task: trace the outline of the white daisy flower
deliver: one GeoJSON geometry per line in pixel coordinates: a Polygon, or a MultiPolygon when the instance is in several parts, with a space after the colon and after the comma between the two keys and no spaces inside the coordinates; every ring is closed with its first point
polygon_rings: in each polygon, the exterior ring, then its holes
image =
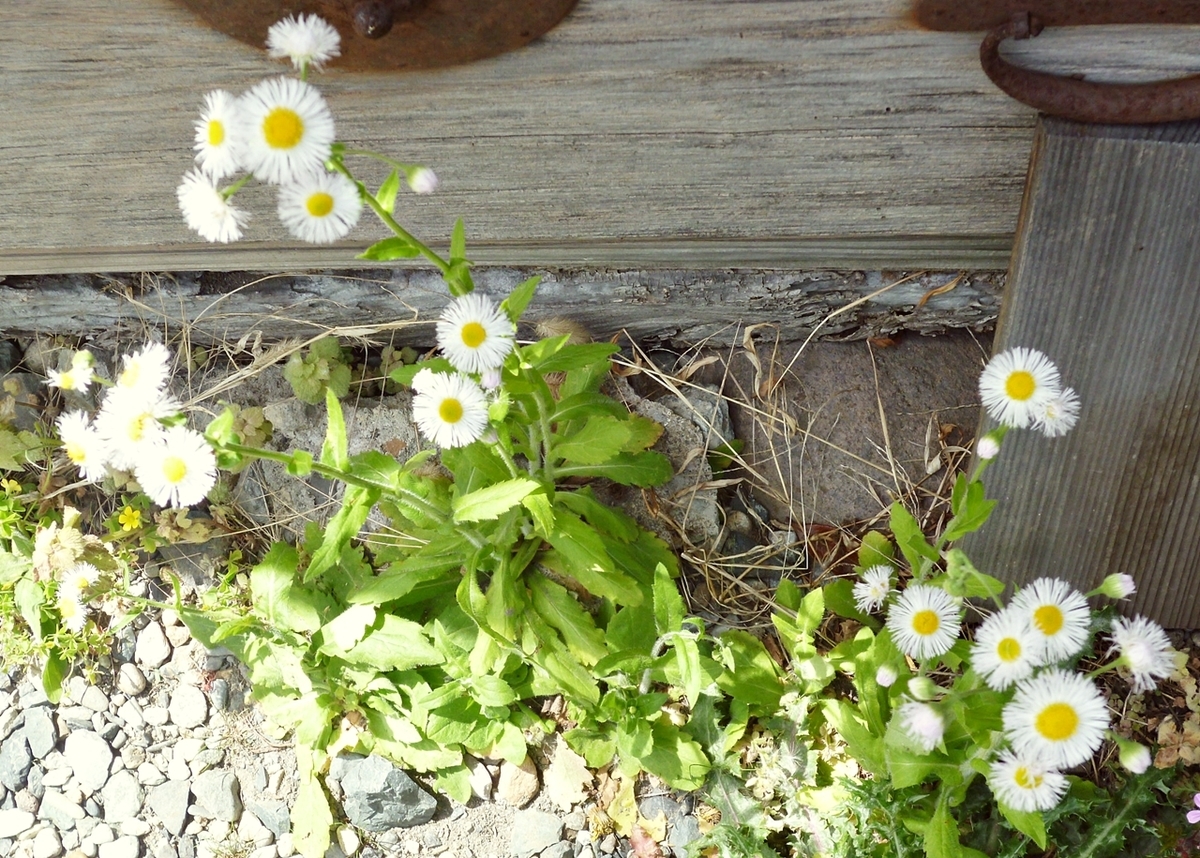
{"type": "Polygon", "coordinates": [[[984,679],[988,686],[995,690],[1005,690],[1016,682],[1029,676],[1035,668],[1043,663],[1041,657],[1045,644],[1043,636],[1033,630],[1030,619],[1026,614],[1015,611],[1010,608],[990,615],[978,628],[972,650],[971,664],[984,679]]]}
{"type": "Polygon", "coordinates": [[[85,562],[78,562],[69,568],[62,576],[58,592],[60,598],[64,597],[73,599],[83,603],[87,601],[86,597],[89,591],[99,579],[100,571],[92,564],[85,562]]]}
{"type": "Polygon", "coordinates": [[[113,391],[130,391],[147,398],[152,397],[165,388],[169,378],[171,363],[171,354],[168,348],[160,343],[150,342],[134,353],[122,356],[122,369],[114,382],[113,391]]]}
{"type": "Polygon", "coordinates": [[[952,647],[959,635],[960,608],[953,598],[940,588],[919,584],[910,584],[890,608],[885,624],[899,649],[914,659],[922,660],[945,653],[952,647]]]}
{"type": "Polygon", "coordinates": [[[87,607],[76,598],[65,596],[57,599],[56,604],[63,626],[73,633],[77,634],[83,631],[87,620],[87,607]]]}
{"type": "Polygon", "coordinates": [[[941,743],[945,728],[944,719],[937,709],[927,703],[907,699],[899,708],[897,713],[904,731],[925,753],[932,752],[941,743]]]}
{"type": "Polygon", "coordinates": [[[1045,643],[1043,663],[1048,664],[1068,659],[1076,655],[1087,642],[1090,618],[1090,609],[1084,596],[1060,579],[1040,578],[1020,590],[1011,601],[1010,609],[1029,618],[1035,632],[1040,633],[1045,643]]]}
{"type": "Polygon", "coordinates": [[[307,174],[320,171],[330,154],[335,137],[334,121],[329,108],[317,89],[299,80],[281,77],[264,80],[241,97],[241,106],[245,119],[245,135],[239,135],[239,153],[245,167],[261,180],[274,185],[297,181],[307,174]]]}
{"type": "Polygon", "coordinates": [[[298,16],[289,16],[271,26],[268,31],[267,41],[268,55],[272,58],[290,58],[295,68],[300,69],[310,66],[318,70],[328,61],[340,55],[340,35],[334,27],[317,15],[302,14],[298,16]]]}
{"type": "Polygon", "coordinates": [[[1133,689],[1135,693],[1142,693],[1155,689],[1158,680],[1168,677],[1174,670],[1174,660],[1175,652],[1165,632],[1160,625],[1142,616],[1131,620],[1123,617],[1113,620],[1111,635],[1114,643],[1108,652],[1118,651],[1120,655],[1118,663],[1129,669],[1133,678],[1133,689]]]}
{"type": "Polygon", "coordinates": [[[1051,397],[1033,408],[1033,425],[1048,437],[1057,437],[1065,434],[1072,429],[1078,420],[1080,408],[1080,400],[1073,389],[1067,387],[1056,396],[1051,397]]]}
{"type": "Polygon", "coordinates": [[[443,313],[436,327],[438,345],[454,367],[462,372],[478,373],[501,366],[514,345],[515,327],[506,314],[487,296],[474,292],[454,299],[443,313]]]}
{"type": "Polygon", "coordinates": [[[414,418],[421,433],[442,448],[465,446],[480,438],[487,426],[488,405],[484,392],[470,377],[460,374],[431,373],[431,377],[423,378],[412,404],[414,418]]]}
{"type": "Polygon", "coordinates": [[[100,435],[91,424],[89,416],[85,412],[77,410],[61,414],[56,421],[58,435],[69,460],[78,468],[83,479],[89,482],[99,482],[107,473],[107,464],[108,456],[107,447],[100,435]]]}
{"type": "Polygon", "coordinates": [[[203,500],[216,481],[215,456],[205,437],[185,426],[174,426],[165,429],[155,442],[148,445],[142,457],[134,468],[134,474],[141,488],[157,505],[179,507],[191,506],[203,500]]]}
{"type": "Polygon", "coordinates": [[[210,242],[227,243],[241,239],[242,229],[248,217],[247,213],[233,206],[217,187],[214,180],[196,168],[187,173],[177,191],[178,204],[188,227],[210,242]]]}
{"type": "Polygon", "coordinates": [[[1003,708],[1002,717],[1005,734],[1016,752],[1055,769],[1067,769],[1086,762],[1100,746],[1109,725],[1109,718],[1106,703],[1095,683],[1083,675],[1060,669],[1048,669],[1018,683],[1013,699],[1003,708]]]}
{"type": "Polygon", "coordinates": [[[1059,803],[1067,787],[1066,778],[1059,772],[1045,767],[1031,759],[1006,751],[992,764],[988,779],[988,783],[997,799],[1001,804],[1019,811],[1034,812],[1049,810],[1059,803]]]}
{"type": "Polygon", "coordinates": [[[440,181],[435,172],[427,167],[417,167],[408,171],[406,177],[411,190],[416,194],[425,195],[434,193],[439,186],[440,181]]]}
{"type": "Polygon", "coordinates": [[[362,200],[354,183],[341,174],[322,171],[307,175],[295,182],[281,185],[277,209],[280,219],[292,235],[310,243],[328,244],[346,236],[359,220],[362,208],[362,200]]]}
{"type": "Polygon", "coordinates": [[[130,472],[143,457],[146,445],[159,437],[163,430],[159,420],[174,416],[182,410],[180,403],[167,392],[159,392],[148,395],[137,389],[114,388],[109,390],[94,423],[97,432],[108,449],[110,466],[130,472]]]}
{"type": "Polygon", "coordinates": [[[880,609],[883,605],[891,591],[891,576],[894,570],[889,565],[877,565],[862,571],[862,580],[857,582],[852,589],[856,607],[862,613],[872,613],[880,609]]]}
{"type": "Polygon", "coordinates": [[[1052,362],[1039,351],[1019,347],[1002,352],[991,359],[980,376],[979,387],[982,402],[989,415],[1004,425],[1021,428],[1029,426],[1041,405],[1061,393],[1059,372],[1052,362]]]}
{"type": "Polygon", "coordinates": [[[241,116],[239,103],[235,96],[225,90],[217,90],[208,94],[200,118],[195,123],[195,140],[196,160],[201,170],[215,181],[234,174],[241,169],[237,156],[235,140],[244,121],[241,116]]]}
{"type": "Polygon", "coordinates": [[[94,369],[90,366],[77,367],[73,365],[68,369],[63,371],[53,370],[47,370],[48,379],[46,385],[66,391],[72,391],[85,392],[94,379],[94,369]]]}

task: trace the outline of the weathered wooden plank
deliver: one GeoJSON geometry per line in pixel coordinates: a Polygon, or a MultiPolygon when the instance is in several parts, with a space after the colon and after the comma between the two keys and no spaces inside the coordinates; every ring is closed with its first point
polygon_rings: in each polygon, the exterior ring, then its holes
{"type": "MultiPolygon", "coordinates": [[[[994,323],[1004,282],[1000,271],[961,275],[941,272],[910,276],[890,272],[657,270],[613,272],[483,268],[473,274],[479,290],[501,297],[533,273],[543,277],[529,320],[565,315],[601,338],[626,333],[642,341],[721,344],[740,341],[745,325],[766,324],[763,334],[795,339],[819,327],[821,339],[859,339],[906,330],[932,334],[952,328],[984,329],[994,323]],[[932,294],[949,283],[951,290],[932,294]]],[[[187,329],[193,342],[232,342],[315,336],[333,328],[382,326],[409,321],[381,333],[377,341],[428,346],[433,341],[432,324],[447,303],[446,288],[436,271],[292,273],[266,276],[244,272],[158,275],[7,277],[0,286],[0,319],[7,336],[50,333],[90,336],[124,327],[187,329]]]]}
{"type": "Polygon", "coordinates": [[[1200,531],[1194,526],[1200,511],[1200,437],[1194,422],[1200,411],[1200,292],[1196,288],[1200,257],[1196,236],[1200,205],[1194,190],[1200,180],[1200,123],[1123,127],[1092,126],[1048,120],[1039,125],[1008,286],[994,343],[997,351],[1022,344],[1049,354],[1084,402],[1079,425],[1064,438],[1050,440],[1032,432],[1011,431],[998,462],[988,472],[989,494],[1001,502],[984,530],[966,546],[980,568],[1018,584],[1043,576],[1066,577],[1087,590],[1111,572],[1131,573],[1139,584],[1132,606],[1172,628],[1200,626],[1200,531]]]}
{"type": "MultiPolygon", "coordinates": [[[[887,250],[851,264],[926,267],[999,265],[1013,229],[1028,153],[1033,113],[997,92],[978,69],[976,35],[919,32],[906,22],[906,0],[778,0],[748,3],[725,0],[584,0],[560,27],[522,51],[460,68],[395,76],[331,72],[318,80],[339,118],[339,137],[435,166],[444,179],[443,191],[430,198],[405,197],[402,215],[422,236],[445,239],[456,216],[465,217],[479,262],[487,264],[780,267],[842,265],[851,251],[887,250]]],[[[254,189],[246,200],[258,212],[245,249],[205,245],[185,230],[176,212],[174,189],[190,161],[191,123],[206,91],[219,87],[238,90],[282,68],[265,55],[205,27],[172,0],[10,0],[0,12],[0,155],[4,162],[4,206],[0,207],[0,273],[278,267],[283,252],[294,267],[331,265],[329,249],[292,246],[274,220],[271,194],[254,189]]],[[[1135,65],[1173,69],[1196,64],[1193,34],[1179,33],[1134,47],[1135,65]]],[[[1103,71],[1113,65],[1115,35],[1106,35],[1071,62],[1103,71]]],[[[364,227],[356,239],[381,235],[364,227]]]]}

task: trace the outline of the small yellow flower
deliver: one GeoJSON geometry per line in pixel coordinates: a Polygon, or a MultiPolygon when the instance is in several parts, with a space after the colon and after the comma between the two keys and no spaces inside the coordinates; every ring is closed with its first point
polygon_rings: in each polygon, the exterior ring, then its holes
{"type": "Polygon", "coordinates": [[[0,480],[0,487],[6,496],[11,496],[20,493],[22,489],[20,483],[15,480],[8,478],[0,480]]]}
{"type": "Polygon", "coordinates": [[[118,516],[118,520],[125,532],[133,531],[141,526],[141,511],[127,505],[118,516]]]}

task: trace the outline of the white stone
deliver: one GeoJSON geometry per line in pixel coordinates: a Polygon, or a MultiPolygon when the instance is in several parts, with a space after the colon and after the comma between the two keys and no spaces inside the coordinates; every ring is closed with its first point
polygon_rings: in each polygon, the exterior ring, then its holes
{"type": "Polygon", "coordinates": [[[273,844],[269,844],[255,849],[249,854],[248,858],[278,858],[277,847],[273,844]]]}
{"type": "Polygon", "coordinates": [[[140,818],[127,818],[117,822],[117,826],[122,836],[145,837],[152,829],[149,823],[140,818]]]}
{"type": "Polygon", "coordinates": [[[167,779],[163,772],[153,764],[147,761],[143,763],[138,767],[136,772],[139,782],[146,786],[156,786],[164,783],[167,779]]]}
{"type": "Polygon", "coordinates": [[[139,839],[132,836],[123,836],[112,842],[99,845],[98,858],[138,858],[140,847],[139,839]]]}
{"type": "Polygon", "coordinates": [[[88,686],[85,690],[79,702],[85,707],[95,712],[107,712],[109,705],[109,700],[106,694],[100,689],[95,686],[88,686]]]}
{"type": "Polygon", "coordinates": [[[295,852],[293,841],[293,836],[290,832],[286,832],[278,837],[275,845],[277,850],[278,858],[290,858],[295,852]]]}
{"type": "Polygon", "coordinates": [[[178,626],[182,624],[180,616],[174,609],[167,608],[162,610],[160,617],[162,624],[167,627],[174,626],[178,626]]]}
{"type": "Polygon", "coordinates": [[[254,813],[243,813],[237,827],[237,838],[242,841],[253,842],[257,846],[263,846],[273,842],[274,836],[270,830],[266,828],[254,813]]]}
{"type": "Polygon", "coordinates": [[[135,701],[128,700],[119,707],[116,714],[130,729],[139,729],[146,723],[141,709],[135,701]]]}
{"type": "Polygon", "coordinates": [[[72,770],[68,767],[48,770],[43,777],[43,784],[45,787],[56,788],[64,786],[69,781],[72,776],[72,770]]]}
{"type": "Polygon", "coordinates": [[[174,747],[174,755],[181,758],[186,762],[190,762],[196,758],[205,747],[204,740],[196,738],[185,738],[179,740],[174,747]]]}
{"type": "Polygon", "coordinates": [[[175,690],[170,699],[169,712],[172,723],[185,728],[197,727],[203,724],[207,717],[208,702],[204,694],[199,688],[189,685],[180,685],[175,690]]]}
{"type": "Polygon", "coordinates": [[[35,822],[34,814],[18,809],[9,810],[0,810],[0,838],[14,838],[31,829],[35,822]]]}
{"type": "Polygon", "coordinates": [[[155,726],[161,727],[170,722],[170,714],[166,708],[157,706],[151,706],[143,709],[142,714],[145,723],[155,726]]]}
{"type": "Polygon", "coordinates": [[[34,858],[58,858],[64,851],[59,834],[52,828],[46,828],[39,832],[34,839],[32,853],[34,858]]]}
{"type": "Polygon", "coordinates": [[[69,678],[65,686],[65,694],[69,701],[76,704],[80,704],[83,696],[89,686],[86,679],[81,675],[77,674],[69,678]]]}
{"type": "Polygon", "coordinates": [[[75,730],[68,735],[64,747],[64,753],[80,787],[85,793],[90,794],[101,788],[108,779],[113,753],[108,743],[95,732],[83,730],[75,730]]]}
{"type": "Polygon", "coordinates": [[[357,834],[353,828],[349,826],[340,826],[336,832],[336,842],[346,856],[354,856],[360,847],[361,842],[357,834]]]}
{"type": "Polygon", "coordinates": [[[106,823],[100,821],[93,829],[88,838],[91,842],[98,845],[111,842],[117,838],[111,827],[106,823]]]}
{"type": "Polygon", "coordinates": [[[166,774],[169,779],[179,781],[185,781],[191,779],[192,773],[187,763],[179,756],[175,754],[169,762],[166,770],[166,774]]]}
{"type": "Polygon", "coordinates": [[[120,691],[130,697],[135,697],[141,694],[148,687],[147,679],[141,670],[134,664],[130,662],[121,665],[118,672],[117,684],[120,691]]]}
{"type": "Polygon", "coordinates": [[[138,634],[135,647],[135,659],[142,666],[148,668],[157,668],[169,660],[171,656],[171,647],[161,626],[156,622],[151,622],[138,634]]]}

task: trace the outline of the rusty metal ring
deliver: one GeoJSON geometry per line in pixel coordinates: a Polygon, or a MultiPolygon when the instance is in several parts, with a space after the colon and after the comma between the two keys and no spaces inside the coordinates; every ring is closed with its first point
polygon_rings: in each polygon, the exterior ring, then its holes
{"type": "Polygon", "coordinates": [[[1149,124],[1200,118],[1200,75],[1149,83],[1129,84],[1100,83],[1059,76],[1015,66],[1001,58],[998,47],[1007,38],[1019,39],[1036,37],[1042,30],[1041,20],[1027,13],[1021,13],[987,33],[980,48],[981,65],[995,85],[1012,97],[1045,113],[1083,122],[1106,124],[1149,124]]]}

